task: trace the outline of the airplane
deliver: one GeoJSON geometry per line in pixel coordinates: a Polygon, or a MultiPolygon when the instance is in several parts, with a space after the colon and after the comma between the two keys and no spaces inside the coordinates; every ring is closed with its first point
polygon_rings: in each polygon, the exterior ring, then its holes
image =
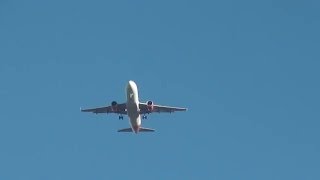
{"type": "Polygon", "coordinates": [[[141,127],[141,114],[143,119],[147,119],[147,114],[156,112],[161,113],[167,112],[165,113],[170,113],[178,111],[186,111],[188,108],[175,107],[156,105],[150,100],[145,103],[139,102],[138,91],[137,85],[134,81],[130,80],[126,87],[126,94],[127,102],[118,104],[115,100],[111,102],[111,106],[107,106],[95,108],[85,109],[81,109],[81,112],[91,112],[96,114],[101,113],[114,113],[119,115],[119,119],[123,119],[123,115],[128,115],[129,118],[130,128],[121,129],[117,132],[132,132],[136,133],[143,132],[153,132],[156,130],[154,129],[141,127]]]}

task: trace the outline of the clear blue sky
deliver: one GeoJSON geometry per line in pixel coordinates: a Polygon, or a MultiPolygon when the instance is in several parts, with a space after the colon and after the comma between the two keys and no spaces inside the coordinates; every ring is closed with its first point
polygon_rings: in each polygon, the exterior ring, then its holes
{"type": "Polygon", "coordinates": [[[319,50],[320,44],[319,1],[256,1],[252,0],[186,1],[105,1],[101,0],[85,1],[66,0],[46,1],[39,0],[21,1],[1,0],[0,5],[0,179],[10,180],[129,179],[179,179],[268,180],[273,179],[320,180],[320,117],[319,50]],[[129,79],[137,82],[141,101],[153,100],[157,104],[189,107],[189,112],[170,114],[152,114],[144,123],[145,127],[155,128],[158,132],[151,134],[120,134],[115,131],[129,126],[127,119],[121,121],[114,115],[97,115],[79,112],[79,108],[108,105],[114,100],[121,102],[125,101],[124,87],[129,79]]]}

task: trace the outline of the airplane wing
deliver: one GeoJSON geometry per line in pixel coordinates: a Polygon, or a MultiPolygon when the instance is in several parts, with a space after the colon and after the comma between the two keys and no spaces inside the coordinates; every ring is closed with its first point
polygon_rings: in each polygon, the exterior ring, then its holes
{"type": "Polygon", "coordinates": [[[91,112],[96,114],[101,113],[108,113],[123,114],[127,114],[126,107],[126,103],[121,103],[123,104],[117,104],[117,106],[115,107],[109,106],[101,107],[86,109],[81,109],[82,112],[91,112]]]}
{"type": "Polygon", "coordinates": [[[187,109],[188,108],[174,107],[158,105],[152,105],[152,108],[148,107],[147,103],[139,103],[140,113],[141,114],[154,113],[152,112],[164,113],[162,112],[170,113],[178,111],[186,111],[187,109]]]}

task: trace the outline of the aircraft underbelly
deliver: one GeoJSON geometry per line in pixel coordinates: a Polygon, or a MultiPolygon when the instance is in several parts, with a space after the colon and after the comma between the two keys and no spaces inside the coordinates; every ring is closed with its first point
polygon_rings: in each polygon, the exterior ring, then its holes
{"type": "Polygon", "coordinates": [[[130,123],[132,127],[139,127],[141,124],[141,120],[138,108],[138,104],[134,103],[132,103],[128,102],[127,105],[127,110],[128,116],[130,120],[130,123]]]}

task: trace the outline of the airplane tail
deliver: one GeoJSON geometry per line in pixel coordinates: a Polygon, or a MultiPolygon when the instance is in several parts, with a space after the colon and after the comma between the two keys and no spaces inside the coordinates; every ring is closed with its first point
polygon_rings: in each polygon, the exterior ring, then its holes
{"type": "MultiPolygon", "coordinates": [[[[141,127],[139,128],[139,132],[153,132],[156,130],[154,129],[141,127]]],[[[124,128],[126,129],[121,129],[117,131],[119,132],[133,132],[132,128],[124,128]]]]}
{"type": "Polygon", "coordinates": [[[132,129],[133,128],[124,128],[126,129],[121,129],[117,131],[119,132],[133,132],[132,129]]]}
{"type": "Polygon", "coordinates": [[[140,127],[139,130],[139,132],[154,132],[155,130],[156,129],[146,128],[140,127]]]}

